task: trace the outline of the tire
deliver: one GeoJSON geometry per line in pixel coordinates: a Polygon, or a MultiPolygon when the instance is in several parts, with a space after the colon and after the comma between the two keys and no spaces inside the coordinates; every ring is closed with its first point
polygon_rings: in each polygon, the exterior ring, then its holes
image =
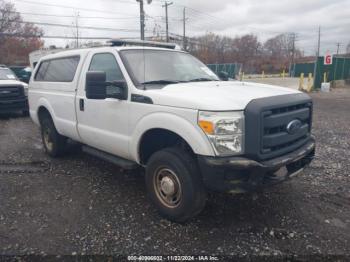
{"type": "Polygon", "coordinates": [[[47,114],[48,115],[44,115],[40,122],[41,122],[41,134],[42,140],[46,153],[52,157],[57,157],[62,156],[65,152],[67,139],[63,136],[58,133],[52,120],[51,116],[47,114]]]}
{"type": "Polygon", "coordinates": [[[162,216],[172,221],[181,223],[186,221],[200,213],[204,208],[206,201],[206,193],[196,160],[190,154],[179,148],[167,148],[153,154],[147,164],[145,179],[147,190],[151,200],[162,216]]]}

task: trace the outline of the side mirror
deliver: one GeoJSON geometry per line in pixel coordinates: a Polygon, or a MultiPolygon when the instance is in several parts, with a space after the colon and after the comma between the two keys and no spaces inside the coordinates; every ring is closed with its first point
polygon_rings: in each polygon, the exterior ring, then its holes
{"type": "Polygon", "coordinates": [[[222,71],[218,73],[219,78],[223,81],[228,81],[229,80],[229,76],[227,72],[223,71],[222,71]]]}
{"type": "Polygon", "coordinates": [[[87,99],[98,99],[102,100],[106,98],[107,97],[106,92],[106,74],[105,72],[95,71],[90,71],[86,73],[86,87],[85,85],[87,99]]]}

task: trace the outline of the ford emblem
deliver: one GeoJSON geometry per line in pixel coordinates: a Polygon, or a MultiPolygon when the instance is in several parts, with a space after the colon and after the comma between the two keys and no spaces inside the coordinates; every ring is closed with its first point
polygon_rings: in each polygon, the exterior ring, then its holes
{"type": "Polygon", "coordinates": [[[298,131],[301,127],[302,126],[302,122],[300,120],[296,119],[288,123],[286,129],[288,133],[292,135],[298,132],[298,131]]]}

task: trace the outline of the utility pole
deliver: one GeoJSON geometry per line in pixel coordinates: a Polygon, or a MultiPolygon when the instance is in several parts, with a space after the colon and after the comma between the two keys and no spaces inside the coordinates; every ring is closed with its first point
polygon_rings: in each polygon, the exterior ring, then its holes
{"type": "Polygon", "coordinates": [[[79,20],[78,22],[79,16],[79,12],[77,12],[76,15],[75,19],[76,35],[76,48],[79,48],[79,20]]]}
{"type": "MultiPolygon", "coordinates": [[[[137,0],[135,1],[139,2],[140,6],[140,26],[141,40],[144,40],[145,38],[144,30],[145,28],[145,18],[144,5],[143,0],[137,0]]],[[[147,0],[147,3],[149,4],[153,1],[151,0],[147,0]]]]}
{"type": "Polygon", "coordinates": [[[292,35],[292,42],[293,40],[292,45],[292,64],[294,64],[295,54],[295,49],[296,35],[294,32],[292,35]]]}
{"type": "Polygon", "coordinates": [[[313,85],[315,89],[316,82],[317,66],[318,62],[318,58],[320,54],[320,48],[321,32],[321,28],[319,25],[318,34],[318,44],[316,55],[316,59],[314,65],[314,75],[313,73],[314,81],[314,85],[313,85]]]}
{"type": "Polygon", "coordinates": [[[292,76],[292,71],[291,69],[293,68],[295,59],[295,50],[296,34],[294,33],[291,34],[292,40],[292,51],[291,49],[292,53],[291,58],[290,67],[289,74],[291,78],[292,76]]]}
{"type": "Polygon", "coordinates": [[[338,57],[337,57],[339,53],[339,48],[340,50],[341,43],[337,42],[339,43],[336,43],[337,47],[337,50],[336,55],[337,55],[334,60],[335,60],[335,64],[334,71],[333,80],[336,80],[337,70],[338,61],[338,57]]]}
{"type": "Polygon", "coordinates": [[[145,26],[144,21],[145,17],[144,12],[143,0],[137,0],[135,1],[139,2],[140,6],[140,31],[141,37],[140,35],[141,40],[144,40],[144,28],[145,26]]]}
{"type": "Polygon", "coordinates": [[[183,49],[186,50],[187,43],[186,42],[186,9],[184,6],[183,11],[183,49]]]}
{"type": "Polygon", "coordinates": [[[320,54],[320,46],[321,32],[321,28],[319,25],[318,36],[318,43],[317,54],[317,58],[320,54]]]}
{"type": "Polygon", "coordinates": [[[169,42],[169,38],[168,23],[168,6],[172,5],[173,3],[174,2],[167,3],[169,2],[165,2],[165,4],[161,6],[164,7],[165,7],[166,28],[166,42],[169,42]]]}
{"type": "Polygon", "coordinates": [[[336,54],[338,55],[339,54],[339,50],[341,45],[342,44],[338,42],[337,44],[336,42],[337,47],[337,51],[336,54]]]}

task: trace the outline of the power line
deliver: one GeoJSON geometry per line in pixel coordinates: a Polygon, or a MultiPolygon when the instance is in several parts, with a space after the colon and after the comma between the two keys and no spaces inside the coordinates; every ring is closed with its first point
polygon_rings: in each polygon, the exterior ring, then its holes
{"type": "MultiPolygon", "coordinates": [[[[231,22],[230,20],[226,19],[218,18],[209,14],[198,10],[187,6],[175,3],[174,2],[174,6],[181,9],[182,12],[184,7],[186,10],[191,12],[191,21],[193,18],[197,19],[201,19],[201,24],[205,23],[206,24],[214,26],[217,26],[218,22],[217,24],[218,21],[225,22],[231,22]]],[[[163,2],[161,1],[156,1],[159,2],[163,2]]],[[[153,0],[155,1],[157,0],[153,0]]]]}
{"type": "Polygon", "coordinates": [[[52,4],[40,2],[25,0],[13,0],[16,1],[31,4],[38,5],[56,7],[70,9],[83,11],[96,12],[102,13],[117,14],[121,14],[125,15],[125,13],[112,12],[110,11],[94,9],[90,8],[86,8],[70,6],[64,5],[52,4]]]}
{"type": "MultiPolygon", "coordinates": [[[[44,16],[48,17],[52,17],[71,18],[75,18],[76,16],[71,15],[67,15],[49,14],[37,13],[27,12],[9,11],[8,10],[0,9],[0,11],[11,13],[14,13],[22,15],[44,16]]],[[[80,19],[104,19],[119,20],[130,19],[134,19],[138,18],[138,16],[134,16],[118,17],[111,17],[93,16],[79,16],[80,19]]]]}
{"type": "MultiPolygon", "coordinates": [[[[53,23],[40,22],[26,21],[13,21],[21,24],[25,24],[29,23],[31,24],[47,26],[58,27],[72,28],[76,29],[76,26],[74,25],[61,24],[53,23]]],[[[126,29],[108,28],[101,27],[83,26],[79,26],[79,28],[84,29],[96,30],[111,31],[130,32],[139,32],[139,30],[137,29],[126,29]]],[[[0,21],[4,21],[4,19],[0,19],[0,21]]]]}
{"type": "MultiPolygon", "coordinates": [[[[58,39],[76,39],[76,36],[63,36],[45,35],[26,34],[12,33],[0,33],[1,36],[11,37],[24,38],[39,38],[58,39]]],[[[79,36],[79,39],[83,39],[98,40],[105,40],[112,39],[112,37],[91,37],[79,36]]]]}
{"type": "MultiPolygon", "coordinates": [[[[201,25],[205,24],[208,26],[217,26],[217,22],[219,21],[224,22],[228,22],[229,20],[224,19],[215,17],[215,16],[209,14],[187,6],[178,4],[173,4],[179,7],[185,7],[188,9],[187,10],[191,11],[191,19],[200,20],[201,20],[201,25]]],[[[121,14],[125,15],[124,13],[120,13],[102,10],[98,10],[94,9],[78,7],[65,5],[52,4],[34,1],[26,0],[13,0],[16,1],[32,4],[39,5],[50,6],[64,8],[86,11],[97,12],[115,14],[121,14]]],[[[120,2],[128,4],[135,4],[137,3],[133,2],[118,0],[118,2],[120,2]]],[[[122,18],[107,18],[109,19],[120,19],[122,18]]],[[[195,27],[197,26],[191,25],[189,26],[191,27],[195,27]]],[[[163,1],[157,1],[156,2],[160,3],[163,1]]],[[[83,17],[83,16],[80,18],[88,18],[88,17],[83,17]]],[[[90,17],[89,18],[93,18],[94,17],[90,17]]],[[[98,18],[96,17],[96,19],[100,19],[98,18]]],[[[70,17],[73,18],[75,17],[70,17]]]]}
{"type": "MultiPolygon", "coordinates": [[[[205,30],[205,26],[216,28],[218,27],[218,23],[224,23],[230,22],[229,18],[221,18],[199,10],[189,7],[180,4],[174,3],[174,7],[181,8],[186,7],[186,12],[187,17],[190,17],[190,22],[185,25],[186,29],[192,33],[201,30],[202,33],[209,30],[205,30]]],[[[118,16],[124,15],[121,17],[113,17],[91,16],[79,16],[79,19],[100,19],[121,20],[136,19],[138,16],[133,15],[125,16],[125,13],[120,13],[112,11],[88,8],[73,6],[56,4],[52,4],[43,2],[28,0],[13,0],[20,2],[36,5],[50,6],[75,10],[104,13],[107,14],[118,14],[118,16]]],[[[246,28],[256,30],[255,34],[280,34],[285,32],[268,31],[264,29],[249,26],[246,28]]],[[[52,17],[60,17],[75,18],[75,16],[61,15],[54,14],[26,13],[23,12],[22,14],[27,15],[32,15],[52,17]]],[[[169,19],[173,21],[177,27],[181,30],[181,26],[176,24],[184,20],[180,18],[168,17],[168,27],[169,25],[169,19]]],[[[135,32],[137,29],[120,29],[108,28],[107,31],[111,31],[111,29],[114,31],[135,32]]],[[[120,3],[137,5],[138,3],[134,0],[118,0],[120,3]]],[[[165,1],[157,0],[153,0],[154,4],[158,6],[163,6],[161,5],[168,2],[165,1]]],[[[87,27],[84,29],[101,30],[105,30],[103,27],[99,28],[87,27]]],[[[150,16],[144,15],[147,17],[154,19],[154,23],[156,23],[156,18],[164,18],[164,16],[157,16],[153,18],[150,16]]],[[[44,26],[57,26],[50,23],[44,23],[39,22],[44,26]]],[[[313,37],[309,35],[307,36],[302,35],[302,39],[307,38],[313,37]]],[[[67,25],[59,25],[62,27],[70,27],[67,25]]],[[[35,24],[40,24],[35,22],[31,22],[35,24]]]]}

